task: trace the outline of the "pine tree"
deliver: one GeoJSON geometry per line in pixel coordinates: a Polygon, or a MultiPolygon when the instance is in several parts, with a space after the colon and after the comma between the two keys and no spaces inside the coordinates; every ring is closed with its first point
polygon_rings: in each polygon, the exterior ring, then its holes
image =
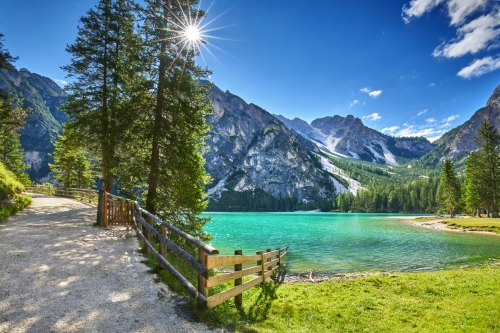
{"type": "Polygon", "coordinates": [[[120,153],[127,152],[125,141],[121,139],[130,127],[138,113],[137,104],[137,96],[142,91],[144,79],[141,75],[145,65],[142,57],[142,40],[135,27],[138,6],[131,0],[100,0],[95,8],[88,11],[86,16],[81,18],[76,41],[65,49],[72,55],[71,64],[61,67],[67,72],[69,77],[74,77],[75,81],[65,87],[69,93],[68,101],[63,107],[72,122],[69,127],[82,134],[87,147],[101,156],[100,163],[104,190],[111,192],[120,161],[120,153]]]}
{"type": "Polygon", "coordinates": [[[475,143],[480,147],[479,151],[474,155],[470,163],[475,164],[474,169],[476,171],[473,180],[478,183],[477,186],[480,186],[480,195],[481,199],[488,211],[492,213],[492,217],[498,217],[498,206],[500,202],[500,135],[495,127],[489,121],[485,119],[482,123],[478,131],[478,135],[475,139],[475,143]]]}
{"type": "Polygon", "coordinates": [[[14,57],[10,54],[8,50],[4,49],[3,43],[2,42],[4,39],[4,34],[0,33],[0,69],[11,69],[12,67],[12,63],[19,59],[17,58],[19,57],[14,57]]]}
{"type": "Polygon", "coordinates": [[[81,142],[74,132],[68,129],[64,129],[67,135],[59,135],[58,139],[54,144],[55,150],[51,155],[54,159],[54,163],[49,163],[52,173],[54,173],[56,181],[60,182],[64,188],[89,188],[93,182],[93,176],[90,163],[87,158],[79,142],[81,142]]]}
{"type": "Polygon", "coordinates": [[[462,198],[466,211],[470,214],[474,216],[484,203],[481,197],[481,189],[486,185],[481,183],[483,180],[481,176],[482,172],[478,164],[480,152],[471,152],[465,161],[465,178],[462,195],[462,198]]]}
{"type": "Polygon", "coordinates": [[[24,151],[21,146],[18,133],[13,132],[9,135],[4,137],[0,142],[0,160],[8,170],[12,172],[21,183],[27,185],[31,183],[27,174],[23,171],[29,167],[23,160],[24,156],[24,151]]]}
{"type": "Polygon", "coordinates": [[[454,211],[459,207],[460,203],[460,185],[457,176],[455,172],[455,168],[451,160],[447,158],[444,162],[439,186],[440,191],[439,202],[441,209],[446,209],[450,213],[450,217],[454,217],[454,211]]]}
{"type": "Polygon", "coordinates": [[[204,161],[201,152],[204,147],[205,134],[209,128],[205,121],[213,109],[208,101],[210,85],[200,82],[211,73],[195,64],[196,49],[191,47],[184,35],[186,26],[193,25],[205,14],[193,8],[199,1],[146,0],[145,20],[146,50],[152,59],[157,59],[151,64],[149,77],[153,79],[154,93],[153,114],[143,113],[146,132],[140,142],[147,142],[148,150],[143,163],[148,169],[143,172],[147,178],[146,209],[177,225],[186,231],[203,238],[209,237],[200,230],[207,221],[196,216],[205,209],[207,204],[204,186],[209,179],[204,168],[204,161]]]}

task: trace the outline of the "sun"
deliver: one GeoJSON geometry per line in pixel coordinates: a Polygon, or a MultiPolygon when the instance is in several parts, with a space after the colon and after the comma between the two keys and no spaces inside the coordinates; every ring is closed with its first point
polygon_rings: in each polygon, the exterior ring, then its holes
{"type": "Polygon", "coordinates": [[[201,33],[197,26],[191,25],[187,27],[186,26],[184,33],[185,36],[184,36],[187,40],[188,41],[192,43],[197,43],[201,41],[201,33]]]}

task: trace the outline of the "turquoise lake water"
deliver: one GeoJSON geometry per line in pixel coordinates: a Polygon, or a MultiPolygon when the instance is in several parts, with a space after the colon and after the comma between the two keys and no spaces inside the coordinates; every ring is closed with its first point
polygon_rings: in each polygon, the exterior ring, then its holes
{"type": "Polygon", "coordinates": [[[259,250],[282,248],[288,243],[290,252],[286,262],[286,270],[291,273],[300,273],[312,269],[325,273],[339,273],[369,271],[402,271],[437,270],[471,264],[484,262],[491,258],[500,258],[500,236],[434,230],[413,226],[411,221],[404,221],[395,214],[310,213],[206,213],[205,216],[212,216],[212,220],[205,226],[205,230],[211,233],[213,237],[212,246],[216,247],[222,254],[233,254],[234,250],[242,249],[244,254],[253,254],[259,250]]]}

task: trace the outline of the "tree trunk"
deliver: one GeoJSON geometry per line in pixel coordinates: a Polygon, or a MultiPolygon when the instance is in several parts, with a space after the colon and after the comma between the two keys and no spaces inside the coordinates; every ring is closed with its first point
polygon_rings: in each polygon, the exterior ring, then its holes
{"type": "MultiPolygon", "coordinates": [[[[159,164],[159,138],[161,127],[163,108],[164,110],[165,92],[164,88],[165,84],[167,67],[166,58],[166,48],[167,44],[166,40],[167,36],[164,30],[160,30],[161,37],[162,37],[158,80],[157,85],[157,98],[156,103],[155,118],[153,126],[153,133],[149,179],[148,184],[148,191],[146,201],[146,210],[154,214],[156,209],[154,200],[157,195],[159,164]]],[[[165,8],[164,10],[165,19],[167,14],[165,8]]]]}

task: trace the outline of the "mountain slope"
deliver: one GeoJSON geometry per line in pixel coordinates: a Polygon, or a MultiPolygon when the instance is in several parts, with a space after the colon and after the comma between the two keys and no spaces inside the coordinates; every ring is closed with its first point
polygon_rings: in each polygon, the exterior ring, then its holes
{"type": "Polygon", "coordinates": [[[451,130],[443,135],[440,139],[436,141],[437,147],[422,158],[422,164],[435,165],[445,158],[449,158],[455,161],[460,161],[467,157],[469,152],[476,151],[479,147],[473,142],[478,133],[479,127],[485,118],[490,122],[500,131],[500,84],[494,91],[487,102],[486,106],[476,111],[472,117],[463,124],[451,130]]]}
{"type": "Polygon", "coordinates": [[[67,121],[66,115],[62,112],[57,110],[58,106],[67,101],[66,94],[58,85],[48,78],[31,72],[25,69],[16,70],[15,68],[11,70],[0,69],[0,90],[7,91],[15,98],[21,98],[25,106],[33,108],[34,114],[28,120],[24,128],[20,131],[21,137],[21,144],[25,151],[25,162],[30,166],[29,175],[31,179],[39,182],[43,182],[49,180],[49,170],[48,163],[52,161],[51,157],[47,155],[53,152],[53,143],[62,129],[61,123],[67,121]]]}
{"type": "Polygon", "coordinates": [[[316,166],[311,154],[298,140],[295,133],[291,131],[281,122],[268,112],[253,104],[248,104],[240,98],[228,92],[224,92],[213,86],[211,99],[214,105],[214,111],[207,121],[213,126],[206,142],[209,148],[204,154],[206,161],[206,169],[213,181],[209,188],[208,193],[211,200],[211,209],[222,208],[216,203],[229,201],[229,197],[245,193],[251,196],[263,194],[271,196],[276,199],[293,198],[300,202],[316,201],[322,198],[331,198],[335,190],[332,179],[327,173],[316,166]]]}

